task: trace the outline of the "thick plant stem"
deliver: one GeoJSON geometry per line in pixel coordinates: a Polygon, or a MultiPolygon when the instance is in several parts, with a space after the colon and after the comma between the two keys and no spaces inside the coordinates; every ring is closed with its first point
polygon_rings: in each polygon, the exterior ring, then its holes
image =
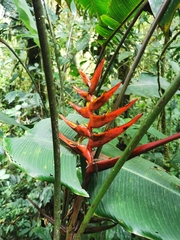
{"type": "Polygon", "coordinates": [[[56,99],[55,94],[55,84],[54,86],[52,67],[49,46],[48,41],[45,24],[42,5],[41,0],[32,0],[33,4],[35,15],[38,32],[40,43],[42,55],[44,71],[46,80],[48,95],[50,110],[51,117],[52,135],[53,140],[54,162],[54,179],[55,177],[54,184],[54,235],[53,239],[55,240],[59,240],[60,238],[60,212],[61,200],[60,171],[60,147],[58,133],[59,132],[58,125],[58,115],[56,99]]]}
{"type": "Polygon", "coordinates": [[[75,199],[75,203],[73,207],[74,210],[72,215],[70,219],[70,223],[67,230],[66,240],[72,240],[73,238],[75,229],[77,222],[78,217],[82,203],[82,202],[84,198],[81,196],[77,196],[76,201],[75,199]]]}
{"type": "Polygon", "coordinates": [[[176,78],[171,84],[164,94],[160,99],[154,108],[149,114],[147,118],[143,123],[138,131],[128,145],[120,158],[112,169],[106,180],[102,186],[90,207],[74,239],[80,239],[81,236],[85,230],[87,225],[95,211],[96,208],[105,194],[107,190],[124,164],[131,154],[133,150],[137,145],[148,129],[170,100],[178,89],[179,89],[180,85],[180,73],[176,78]]]}
{"type": "Polygon", "coordinates": [[[63,115],[66,115],[65,105],[64,102],[65,102],[63,92],[63,81],[61,73],[61,68],[60,63],[58,57],[58,53],[57,44],[54,32],[52,28],[52,26],[51,21],[50,21],[48,12],[45,0],[43,1],[45,9],[50,31],[52,42],[53,40],[54,53],[56,61],[58,72],[60,83],[60,99],[62,110],[63,115]]]}

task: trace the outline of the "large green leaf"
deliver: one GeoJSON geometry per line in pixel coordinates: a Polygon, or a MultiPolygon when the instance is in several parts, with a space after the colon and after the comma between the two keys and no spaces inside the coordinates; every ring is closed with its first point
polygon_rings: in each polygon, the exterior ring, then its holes
{"type": "Polygon", "coordinates": [[[36,44],[39,46],[39,41],[37,31],[36,23],[31,13],[28,5],[26,1],[24,0],[14,0],[14,2],[17,8],[19,15],[20,18],[24,24],[30,32],[31,34],[31,38],[33,37],[36,44]]]}
{"type": "MultiPolygon", "coordinates": [[[[158,86],[157,76],[154,75],[149,73],[142,73],[139,77],[138,81],[134,80],[132,80],[132,84],[127,88],[126,94],[131,94],[131,93],[138,96],[141,96],[149,98],[150,97],[155,97],[159,98],[160,96],[158,90],[159,87],[158,86]]],[[[160,78],[160,82],[161,88],[165,89],[164,90],[168,88],[169,84],[164,78],[160,78]]]]}
{"type": "MultiPolygon", "coordinates": [[[[132,79],[132,81],[131,85],[129,85],[126,91],[126,93],[127,95],[132,94],[138,96],[142,96],[146,98],[152,97],[156,97],[158,98],[160,97],[158,89],[159,89],[158,80],[158,76],[154,75],[153,74],[144,72],[140,74],[138,79],[132,79]]],[[[170,83],[164,78],[160,77],[160,87],[164,90],[165,90],[169,87],[170,83]]],[[[117,83],[117,80],[113,80],[111,81],[113,86],[117,83]]],[[[115,94],[118,94],[122,86],[119,89],[115,94]]],[[[180,95],[180,91],[177,91],[176,94],[180,95]]],[[[105,89],[107,88],[103,87],[104,90],[107,90],[105,89]]]]}
{"type": "MultiPolygon", "coordinates": [[[[180,212],[180,208],[179,204],[180,200],[180,180],[169,174],[162,168],[155,164],[139,157],[137,157],[125,163],[119,174],[118,174],[95,211],[97,215],[110,218],[116,220],[127,230],[137,235],[143,236],[152,239],[172,239],[174,240],[179,239],[180,233],[180,218],[179,220],[180,212]]],[[[91,202],[95,198],[100,188],[105,181],[110,170],[101,172],[94,176],[90,184],[89,192],[91,197],[91,202]]],[[[111,152],[112,157],[118,154],[118,149],[113,147],[109,145],[103,148],[103,153],[111,152]]]]}
{"type": "Polygon", "coordinates": [[[100,16],[108,11],[110,0],[100,0],[96,1],[92,0],[76,0],[75,2],[79,3],[80,4],[86,9],[88,9],[88,10],[91,15],[95,15],[96,17],[100,18],[100,16]]]}
{"type": "Polygon", "coordinates": [[[143,1],[141,0],[112,0],[109,7],[109,11],[108,12],[111,17],[120,23],[122,23],[127,17],[131,15],[132,11],[142,2],[143,4],[143,1]]]}
{"type": "MultiPolygon", "coordinates": [[[[172,0],[174,1],[170,1],[169,5],[160,23],[160,25],[165,34],[168,35],[171,24],[175,11],[179,8],[180,8],[180,1],[178,0],[172,0]]],[[[158,12],[160,7],[164,1],[162,0],[149,0],[149,3],[153,13],[156,16],[158,12]]]]}
{"type": "Polygon", "coordinates": [[[112,33],[124,20],[130,16],[133,10],[137,7],[139,3],[144,2],[141,0],[107,0],[100,0],[96,1],[92,0],[76,0],[76,2],[81,4],[84,8],[89,10],[90,14],[95,16],[99,18],[99,23],[97,27],[96,26],[96,31],[101,35],[108,38],[112,33]]]}
{"type": "MultiPolygon", "coordinates": [[[[4,141],[5,145],[5,149],[11,160],[12,161],[21,168],[25,170],[28,174],[36,178],[50,182],[53,182],[54,178],[53,153],[53,149],[51,128],[50,119],[45,119],[37,123],[33,129],[27,131],[25,136],[18,138],[5,138],[4,141]]],[[[61,183],[69,188],[76,194],[88,197],[88,195],[84,189],[82,189],[80,183],[76,174],[76,155],[62,145],[61,145],[60,149],[61,153],[61,183]]],[[[76,135],[64,122],[60,120],[59,123],[59,127],[62,132],[69,137],[72,138],[76,135]]],[[[70,115],[70,118],[73,118],[73,115],[70,115]]]]}

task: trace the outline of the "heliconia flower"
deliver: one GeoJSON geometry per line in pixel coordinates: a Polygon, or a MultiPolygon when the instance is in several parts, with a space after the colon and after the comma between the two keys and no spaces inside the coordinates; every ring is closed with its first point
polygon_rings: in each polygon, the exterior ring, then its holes
{"type": "Polygon", "coordinates": [[[90,102],[92,97],[87,91],[82,90],[75,86],[73,86],[73,87],[79,95],[87,101],[90,102]]]}
{"type": "Polygon", "coordinates": [[[142,115],[143,114],[139,114],[127,123],[120,126],[114,128],[102,133],[96,134],[94,132],[88,142],[88,148],[92,148],[101,146],[115,138],[126,130],[139,119],[142,115]]]}
{"type": "Polygon", "coordinates": [[[71,102],[68,103],[79,113],[79,114],[85,118],[90,118],[90,117],[92,113],[89,109],[89,107],[80,107],[77,105],[71,102]]]}
{"type": "Polygon", "coordinates": [[[102,59],[95,71],[92,78],[90,82],[91,82],[90,86],[89,87],[89,93],[92,95],[94,92],[97,86],[99,80],[101,76],[103,67],[104,65],[104,59],[102,59]]]}
{"type": "MultiPolygon", "coordinates": [[[[134,100],[125,106],[117,109],[109,113],[100,116],[94,115],[93,111],[97,110],[105,103],[106,103],[113,94],[119,87],[121,83],[118,83],[108,91],[104,93],[99,97],[97,98],[93,95],[96,88],[99,80],[101,76],[104,63],[104,58],[98,66],[95,71],[93,75],[91,80],[81,71],[79,71],[83,81],[89,87],[88,91],[82,90],[77,87],[73,87],[79,95],[86,100],[86,107],[81,107],[71,102],[69,104],[82,116],[89,119],[87,126],[81,124],[77,124],[71,121],[60,114],[61,119],[70,127],[77,132],[80,136],[79,141],[75,142],[69,139],[65,136],[59,132],[59,138],[70,147],[77,153],[81,155],[86,159],[88,166],[93,166],[87,171],[93,171],[94,167],[93,162],[93,148],[99,147],[105,144],[115,138],[122,133],[139,119],[142,115],[141,113],[132,119],[132,120],[125,124],[114,128],[99,134],[93,133],[92,129],[101,127],[106,124],[114,120],[118,116],[127,110],[135,103],[137,99],[134,100]],[[88,141],[87,145],[81,144],[83,137],[88,137],[88,141]]],[[[114,158],[110,158],[107,166],[111,166],[119,157],[114,158]]]]}
{"type": "Polygon", "coordinates": [[[81,77],[85,84],[89,87],[91,84],[90,80],[89,79],[85,73],[80,70],[79,71],[79,72],[81,76],[81,77]]]}
{"type": "Polygon", "coordinates": [[[98,98],[94,99],[90,102],[90,107],[89,105],[90,110],[95,110],[99,109],[102,105],[108,101],[109,99],[118,88],[121,84],[121,82],[117,84],[112,88],[108,91],[104,93],[98,98]]]}
{"type": "Polygon", "coordinates": [[[71,140],[66,137],[61,133],[57,133],[59,134],[59,138],[65,143],[72,149],[77,153],[81,155],[86,159],[88,164],[91,162],[92,162],[92,155],[90,151],[88,151],[87,146],[82,144],[77,144],[79,143],[72,141],[74,140],[71,140]]]}
{"type": "Polygon", "coordinates": [[[95,114],[90,115],[90,120],[88,126],[89,130],[91,128],[97,128],[102,126],[112,121],[118,116],[130,108],[137,100],[136,98],[134,101],[133,99],[130,103],[123,107],[117,109],[109,113],[105,114],[101,116],[93,115],[95,114]]]}
{"type": "Polygon", "coordinates": [[[64,115],[59,114],[59,115],[63,121],[67,123],[68,127],[69,126],[74,130],[80,135],[86,137],[90,137],[91,135],[90,131],[89,130],[86,126],[81,124],[81,125],[76,124],[72,122],[63,116],[64,115]]]}

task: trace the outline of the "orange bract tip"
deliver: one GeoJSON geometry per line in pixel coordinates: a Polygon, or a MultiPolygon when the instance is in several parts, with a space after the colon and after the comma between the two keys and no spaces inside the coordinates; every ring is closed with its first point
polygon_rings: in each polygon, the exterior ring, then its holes
{"type": "Polygon", "coordinates": [[[68,103],[75,109],[73,110],[75,110],[82,116],[85,118],[90,118],[91,113],[92,114],[88,107],[80,107],[77,105],[71,102],[68,103]]]}
{"type": "Polygon", "coordinates": [[[89,79],[85,73],[80,70],[78,70],[84,83],[88,86],[90,86],[91,83],[89,79]]]}
{"type": "Polygon", "coordinates": [[[84,125],[79,125],[72,122],[63,116],[64,115],[59,114],[59,115],[62,119],[63,121],[64,119],[64,123],[65,121],[67,125],[77,132],[80,136],[89,137],[91,136],[91,134],[88,128],[84,125]]]}
{"type": "Polygon", "coordinates": [[[89,93],[92,95],[94,92],[97,86],[99,80],[101,76],[104,63],[104,59],[102,59],[95,71],[92,77],[90,86],[89,87],[89,93]]]}
{"type": "Polygon", "coordinates": [[[82,90],[75,86],[73,86],[73,87],[79,95],[87,101],[91,101],[92,96],[86,91],[82,90]]]}
{"type": "Polygon", "coordinates": [[[111,122],[112,121],[117,117],[126,111],[135,103],[137,99],[133,100],[130,103],[123,107],[117,109],[111,112],[101,116],[93,115],[90,116],[90,121],[88,127],[91,128],[97,128],[102,126],[106,124],[111,122]]]}
{"type": "Polygon", "coordinates": [[[106,103],[113,94],[119,87],[121,84],[121,82],[120,82],[117,84],[112,88],[108,91],[104,93],[98,98],[97,98],[92,101],[91,101],[90,105],[90,109],[92,110],[96,110],[100,108],[104,103],[106,103]]]}
{"type": "Polygon", "coordinates": [[[92,148],[101,146],[117,137],[118,136],[126,130],[138,120],[142,115],[143,114],[139,114],[131,120],[129,122],[122,125],[114,128],[102,133],[98,134],[92,134],[92,136],[89,140],[88,145],[90,149],[90,147],[92,148]]]}

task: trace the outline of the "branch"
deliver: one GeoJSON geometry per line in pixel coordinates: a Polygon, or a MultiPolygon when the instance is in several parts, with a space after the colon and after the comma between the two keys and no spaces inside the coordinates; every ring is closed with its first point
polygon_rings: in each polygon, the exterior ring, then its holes
{"type": "Polygon", "coordinates": [[[58,54],[57,43],[54,32],[52,28],[52,26],[51,21],[50,21],[48,12],[45,0],[43,0],[44,5],[47,19],[49,25],[49,29],[51,37],[53,44],[54,49],[54,53],[56,61],[58,72],[60,83],[60,100],[62,108],[62,111],[63,115],[66,115],[65,106],[65,102],[63,92],[63,85],[64,87],[63,79],[61,73],[60,60],[59,62],[58,54]]]}
{"type": "MultiPolygon", "coordinates": [[[[42,216],[48,220],[48,222],[50,222],[53,226],[54,224],[54,219],[49,216],[45,213],[44,212],[41,208],[39,208],[37,204],[34,202],[28,197],[26,197],[29,201],[39,212],[42,216]]],[[[64,236],[66,233],[66,228],[63,226],[60,227],[60,231],[64,236]]]]}

